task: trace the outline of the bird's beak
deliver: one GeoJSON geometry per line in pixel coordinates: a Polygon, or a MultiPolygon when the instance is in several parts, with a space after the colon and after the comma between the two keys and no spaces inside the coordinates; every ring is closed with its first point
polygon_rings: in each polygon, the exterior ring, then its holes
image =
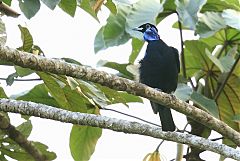
{"type": "Polygon", "coordinates": [[[142,30],[143,28],[136,27],[138,28],[134,28],[131,30],[142,32],[142,30]]]}

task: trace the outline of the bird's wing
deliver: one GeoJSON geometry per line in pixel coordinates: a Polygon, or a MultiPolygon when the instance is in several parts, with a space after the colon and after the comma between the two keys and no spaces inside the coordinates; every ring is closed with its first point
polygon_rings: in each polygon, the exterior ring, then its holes
{"type": "Polygon", "coordinates": [[[180,64],[178,50],[176,48],[172,47],[171,47],[174,53],[174,55],[175,57],[178,70],[178,73],[180,73],[180,64]]]}

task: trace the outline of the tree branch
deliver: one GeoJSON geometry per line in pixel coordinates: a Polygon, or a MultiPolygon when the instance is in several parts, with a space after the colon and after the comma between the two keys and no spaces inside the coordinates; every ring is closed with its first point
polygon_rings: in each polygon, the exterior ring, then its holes
{"type": "Polygon", "coordinates": [[[73,64],[64,62],[65,61],[51,59],[12,49],[5,47],[0,47],[0,59],[11,62],[22,67],[28,68],[39,71],[50,72],[56,74],[65,75],[93,82],[98,83],[102,85],[116,90],[125,91],[132,94],[144,97],[152,101],[162,104],[188,116],[189,117],[220,133],[225,137],[230,139],[236,144],[240,147],[240,134],[236,131],[223,122],[215,118],[206,112],[198,108],[180,100],[171,95],[164,93],[140,83],[129,80],[118,76],[94,69],[90,67],[73,64]]]}
{"type": "Polygon", "coordinates": [[[232,158],[240,161],[240,152],[237,150],[222,144],[217,143],[204,138],[203,138],[189,134],[182,133],[176,132],[164,132],[159,128],[148,125],[130,121],[123,120],[121,119],[111,118],[104,116],[69,111],[41,104],[33,103],[33,102],[10,100],[12,99],[0,99],[0,110],[7,112],[11,112],[18,113],[25,115],[35,116],[59,121],[63,122],[89,126],[98,127],[131,134],[137,134],[172,141],[190,145],[190,146],[194,146],[201,149],[205,149],[222,155],[226,157],[232,158]]]}
{"type": "Polygon", "coordinates": [[[12,125],[10,124],[9,120],[4,114],[0,112],[0,129],[4,131],[9,137],[9,138],[13,140],[28,153],[35,159],[33,160],[40,161],[46,161],[46,156],[41,153],[30,141],[28,141],[26,137],[21,133],[12,125]]]}

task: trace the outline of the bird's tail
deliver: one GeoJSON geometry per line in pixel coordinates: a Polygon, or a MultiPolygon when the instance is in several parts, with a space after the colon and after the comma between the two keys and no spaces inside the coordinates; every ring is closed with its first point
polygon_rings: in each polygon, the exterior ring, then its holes
{"type": "Polygon", "coordinates": [[[170,108],[164,106],[153,102],[152,101],[150,102],[153,110],[155,114],[159,113],[160,119],[162,126],[162,130],[165,131],[174,131],[176,127],[173,120],[170,108]]]}

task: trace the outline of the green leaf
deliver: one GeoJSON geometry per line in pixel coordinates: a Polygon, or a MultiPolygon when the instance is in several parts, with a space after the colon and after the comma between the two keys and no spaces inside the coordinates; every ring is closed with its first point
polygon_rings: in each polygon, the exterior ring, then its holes
{"type": "Polygon", "coordinates": [[[73,17],[74,17],[76,10],[77,5],[77,1],[75,0],[60,0],[62,1],[58,4],[61,9],[68,14],[73,17]]]}
{"type": "Polygon", "coordinates": [[[10,86],[12,85],[16,77],[17,79],[18,75],[15,71],[15,73],[13,73],[9,75],[8,76],[6,80],[7,85],[10,86]]]}
{"type": "Polygon", "coordinates": [[[128,106],[127,103],[132,102],[136,102],[143,103],[143,100],[141,99],[142,98],[131,94],[129,94],[125,92],[117,91],[109,88],[105,86],[103,86],[96,84],[97,87],[103,92],[104,92],[105,95],[111,103],[111,104],[120,103],[124,104],[124,105],[128,106]]]}
{"type": "Polygon", "coordinates": [[[74,159],[75,160],[89,160],[95,149],[96,144],[102,133],[102,129],[94,127],[84,126],[78,126],[74,125],[72,128],[72,130],[70,136],[70,148],[72,156],[74,159]]]}
{"type": "Polygon", "coordinates": [[[132,29],[137,27],[147,22],[155,24],[155,20],[158,14],[163,11],[163,4],[161,4],[159,0],[150,0],[152,1],[146,0],[139,0],[137,3],[133,4],[131,10],[126,18],[126,31],[132,36],[137,36],[137,34],[141,35],[141,39],[142,38],[142,34],[133,30],[132,29]]]}
{"type": "Polygon", "coordinates": [[[238,114],[236,115],[233,116],[233,121],[240,123],[240,114],[238,114]]]}
{"type": "Polygon", "coordinates": [[[208,0],[207,2],[202,8],[201,12],[204,12],[202,13],[209,11],[220,12],[224,10],[225,9],[231,9],[240,10],[240,8],[239,1],[237,0],[208,0]]]}
{"type": "Polygon", "coordinates": [[[133,64],[140,52],[144,44],[144,42],[138,39],[134,38],[132,38],[132,51],[129,57],[129,63],[133,64]]]}
{"type": "Polygon", "coordinates": [[[96,85],[93,83],[80,80],[75,80],[79,83],[78,84],[81,89],[81,90],[84,94],[85,95],[89,97],[89,99],[92,99],[97,105],[101,107],[106,107],[109,103],[110,105],[110,101],[109,100],[102,91],[98,89],[96,85]]]}
{"type": "Polygon", "coordinates": [[[18,76],[23,77],[31,74],[35,72],[34,71],[28,68],[24,68],[19,66],[14,66],[15,69],[18,76]]]}
{"type": "Polygon", "coordinates": [[[33,45],[33,39],[29,31],[26,27],[21,27],[23,26],[19,25],[18,26],[21,32],[21,37],[23,44],[23,46],[21,48],[23,51],[28,52],[30,51],[33,45]]]}
{"type": "Polygon", "coordinates": [[[3,23],[2,19],[0,19],[0,45],[4,46],[6,43],[7,39],[6,28],[4,22],[3,23]]]}
{"type": "Polygon", "coordinates": [[[200,10],[202,7],[207,1],[208,0],[190,0],[186,1],[186,0],[180,2],[179,0],[176,0],[175,3],[177,7],[177,9],[176,9],[179,15],[181,21],[183,25],[184,26],[191,29],[195,29],[195,25],[196,25],[198,19],[197,15],[200,10]]]}
{"type": "Polygon", "coordinates": [[[106,67],[117,70],[120,73],[117,75],[130,79],[134,79],[134,76],[127,70],[127,66],[130,64],[120,64],[115,62],[111,62],[104,60],[100,60],[99,62],[98,60],[97,66],[100,67],[100,66],[102,67],[106,67]]]}
{"type": "Polygon", "coordinates": [[[219,68],[222,73],[225,72],[226,72],[226,70],[218,58],[213,55],[212,54],[206,47],[205,52],[206,54],[211,61],[219,68]]]}
{"type": "Polygon", "coordinates": [[[104,5],[109,9],[111,13],[115,15],[117,12],[117,10],[116,5],[111,1],[113,0],[107,0],[107,1],[104,5]]]}
{"type": "Polygon", "coordinates": [[[128,41],[130,37],[128,33],[126,33],[125,29],[126,17],[129,11],[129,7],[123,6],[119,6],[118,9],[117,15],[111,14],[107,20],[107,24],[100,29],[97,34],[95,38],[94,45],[94,49],[95,53],[96,53],[101,50],[105,49],[109,47],[115,46],[123,44],[128,41]]]}
{"type": "Polygon", "coordinates": [[[212,115],[217,118],[219,118],[219,113],[217,105],[215,101],[206,97],[201,94],[197,92],[193,91],[193,92],[190,97],[193,102],[202,108],[202,109],[207,111],[212,115]]]}
{"type": "Polygon", "coordinates": [[[17,127],[17,130],[21,133],[27,138],[28,138],[31,133],[32,129],[32,124],[30,120],[27,121],[23,123],[17,127]]]}
{"type": "Polygon", "coordinates": [[[192,88],[191,89],[188,85],[181,83],[179,83],[176,90],[175,90],[174,94],[177,98],[183,100],[181,101],[185,101],[189,100],[191,95],[193,91],[192,88]]]}
{"type": "Polygon", "coordinates": [[[204,71],[208,71],[212,63],[207,56],[206,57],[205,50],[207,49],[210,51],[212,51],[210,47],[205,43],[196,40],[192,40],[190,41],[185,41],[185,53],[186,71],[188,76],[191,77],[200,70],[204,71]]]}
{"type": "Polygon", "coordinates": [[[54,10],[57,5],[59,4],[60,0],[41,0],[46,6],[52,10],[54,10]]]}
{"type": "Polygon", "coordinates": [[[8,98],[3,88],[0,86],[0,98],[8,98]]]}
{"type": "Polygon", "coordinates": [[[11,6],[11,4],[12,0],[2,0],[3,2],[9,6],[11,6]]]}
{"type": "Polygon", "coordinates": [[[71,111],[82,112],[86,112],[87,110],[87,104],[90,104],[88,99],[82,94],[80,90],[76,89],[72,90],[72,89],[69,85],[65,77],[63,77],[55,75],[51,76],[45,73],[39,72],[37,73],[44,82],[48,90],[51,95],[57,102],[61,107],[61,108],[66,109],[71,111]]]}
{"type": "MultiPolygon", "coordinates": [[[[217,101],[218,107],[219,105],[220,120],[224,121],[227,124],[234,129],[238,131],[240,131],[239,124],[235,123],[233,119],[235,115],[240,113],[240,107],[239,109],[240,99],[240,81],[238,77],[234,75],[231,75],[226,84],[217,101]]],[[[218,82],[215,82],[216,86],[218,82]]]]}
{"type": "Polygon", "coordinates": [[[157,24],[163,20],[163,19],[176,12],[176,7],[175,0],[166,0],[163,5],[163,10],[162,12],[158,14],[156,21],[157,21],[157,24]]]}
{"type": "Polygon", "coordinates": [[[21,0],[19,2],[19,6],[21,10],[28,19],[32,18],[39,10],[40,8],[40,4],[39,0],[27,0],[23,1],[21,0]]]}
{"type": "MultiPolygon", "coordinates": [[[[46,87],[44,84],[40,84],[38,85],[37,85],[29,91],[28,92],[20,93],[20,94],[16,96],[17,95],[13,96],[16,98],[14,99],[28,101],[39,103],[40,103],[55,107],[60,107],[58,103],[56,102],[54,98],[50,96],[46,87]]],[[[11,98],[13,98],[12,96],[11,98]]]]}
{"type": "Polygon", "coordinates": [[[89,0],[82,0],[80,4],[80,7],[88,13],[94,18],[98,21],[99,21],[97,15],[97,14],[94,10],[92,4],[91,6],[91,1],[89,0]]]}
{"type": "Polygon", "coordinates": [[[208,37],[213,35],[218,31],[221,29],[226,27],[226,25],[220,13],[216,12],[205,12],[199,19],[198,23],[196,27],[196,33],[200,35],[201,39],[202,38],[208,37]]]}
{"type": "MultiPolygon", "coordinates": [[[[7,156],[13,159],[20,161],[28,160],[29,161],[34,161],[34,160],[31,155],[22,150],[13,150],[13,148],[12,147],[8,149],[4,147],[5,148],[1,148],[1,153],[2,153],[7,156]]],[[[17,147],[20,149],[20,147],[16,145],[14,146],[17,147]]]]}
{"type": "Polygon", "coordinates": [[[48,146],[42,143],[38,142],[32,142],[37,149],[41,151],[42,154],[46,156],[47,159],[45,160],[55,160],[57,157],[55,153],[50,151],[48,151],[48,146]]]}
{"type": "Polygon", "coordinates": [[[240,17],[239,19],[240,15],[240,12],[230,9],[227,9],[222,12],[222,16],[224,19],[225,23],[229,26],[237,29],[240,30],[240,17]]]}

